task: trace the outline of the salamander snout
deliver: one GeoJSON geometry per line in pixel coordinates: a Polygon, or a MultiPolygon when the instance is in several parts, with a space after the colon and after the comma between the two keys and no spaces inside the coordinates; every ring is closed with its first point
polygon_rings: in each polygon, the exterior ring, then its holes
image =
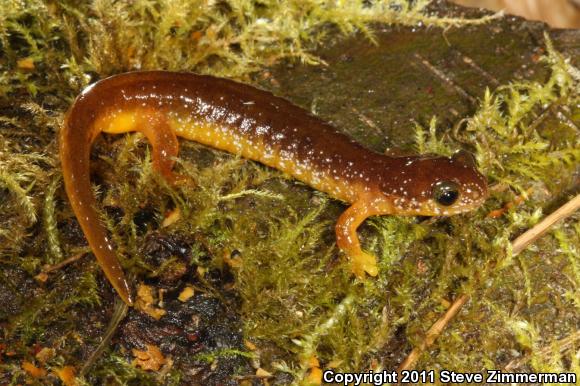
{"type": "Polygon", "coordinates": [[[429,157],[421,156],[401,158],[398,174],[395,178],[385,175],[379,189],[386,198],[391,200],[394,212],[401,215],[421,215],[426,216],[449,215],[470,211],[480,206],[488,196],[486,178],[478,171],[473,157],[469,152],[461,151],[450,157],[429,157]]]}

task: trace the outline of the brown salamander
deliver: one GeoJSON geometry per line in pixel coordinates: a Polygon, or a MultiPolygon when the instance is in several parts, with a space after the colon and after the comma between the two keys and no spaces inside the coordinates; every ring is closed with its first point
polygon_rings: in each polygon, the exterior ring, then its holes
{"type": "Polygon", "coordinates": [[[177,180],[171,169],[178,152],[178,136],[251,159],[280,170],[333,197],[350,204],[336,223],[337,245],[350,257],[353,271],[358,277],[377,274],[376,258],[362,251],[356,231],[358,227],[367,217],[375,215],[449,215],[468,211],[480,206],[487,196],[487,181],[476,169],[472,156],[462,151],[451,157],[392,157],[368,150],[320,119],[284,99],[250,86],[229,80],[186,73],[151,71],[127,73],[107,78],[87,87],[77,98],[67,114],[60,138],[60,153],[66,191],[73,209],[92,250],[110,282],[125,302],[132,304],[131,292],[115,253],[115,249],[95,210],[96,203],[90,184],[89,157],[92,143],[99,133],[119,133],[141,131],[151,143],[153,167],[170,182],[177,180]]]}

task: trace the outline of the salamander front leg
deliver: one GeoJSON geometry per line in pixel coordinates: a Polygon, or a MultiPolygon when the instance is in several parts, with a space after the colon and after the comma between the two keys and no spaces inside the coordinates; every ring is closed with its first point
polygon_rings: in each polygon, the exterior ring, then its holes
{"type": "Polygon", "coordinates": [[[362,222],[370,216],[376,214],[364,201],[357,201],[341,214],[338,220],[335,228],[338,247],[348,255],[351,261],[352,271],[358,278],[364,278],[365,272],[372,276],[376,276],[378,273],[376,257],[362,251],[357,233],[357,229],[362,222]]]}

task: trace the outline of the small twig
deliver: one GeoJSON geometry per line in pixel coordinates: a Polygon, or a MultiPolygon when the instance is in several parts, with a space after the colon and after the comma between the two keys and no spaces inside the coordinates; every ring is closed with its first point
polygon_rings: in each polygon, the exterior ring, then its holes
{"type": "Polygon", "coordinates": [[[450,87],[454,90],[460,95],[467,99],[472,104],[476,104],[476,99],[468,93],[462,88],[457,84],[448,76],[420,55],[417,52],[414,56],[429,70],[439,79],[445,84],[450,87]]]}
{"type": "Polygon", "coordinates": [[[529,124],[528,129],[530,131],[536,130],[536,128],[546,120],[552,113],[552,105],[551,105],[546,108],[529,124]]]}
{"type": "MultiPolygon", "coordinates": [[[[517,255],[546,232],[557,222],[570,216],[580,208],[580,194],[569,201],[526,232],[515,239],[512,243],[512,252],[513,256],[517,255]]],[[[412,369],[420,355],[429,347],[430,347],[452,319],[460,310],[469,299],[469,295],[463,294],[457,298],[442,317],[429,329],[423,342],[412,350],[411,352],[400,365],[397,370],[398,372],[412,369]]]]}
{"type": "Polygon", "coordinates": [[[128,305],[117,296],[115,296],[114,311],[106,331],[101,341],[90,355],[81,369],[79,375],[81,377],[85,376],[90,369],[98,359],[109,343],[117,329],[120,323],[126,316],[128,309],[128,305]]]}
{"type": "Polygon", "coordinates": [[[452,49],[457,52],[457,54],[461,56],[463,62],[478,72],[484,77],[492,83],[496,87],[500,85],[500,82],[492,75],[479,66],[474,60],[466,55],[456,48],[452,49]]]}
{"type": "Polygon", "coordinates": [[[521,235],[512,242],[512,252],[514,256],[518,254],[537,239],[547,232],[555,223],[571,215],[580,208],[580,195],[578,195],[542,220],[532,228],[521,235]]]}
{"type": "MultiPolygon", "coordinates": [[[[560,353],[562,353],[576,347],[576,342],[580,341],[580,330],[558,341],[556,344],[559,348],[560,353]]],[[[509,372],[520,367],[531,359],[531,353],[522,358],[513,360],[508,363],[504,368],[504,371],[509,372]]],[[[553,354],[553,345],[541,349],[536,352],[536,355],[543,357],[551,357],[553,354]]]]}
{"type": "Polygon", "coordinates": [[[562,106],[557,105],[556,103],[552,103],[542,111],[540,115],[535,119],[531,123],[528,128],[530,131],[534,130],[542,123],[551,115],[555,117],[577,131],[580,129],[568,115],[563,111],[562,106]]]}
{"type": "Polygon", "coordinates": [[[414,367],[414,365],[419,357],[425,349],[432,345],[437,338],[443,331],[446,326],[455,316],[460,310],[465,303],[469,300],[469,295],[463,294],[457,298],[441,318],[435,322],[427,332],[425,338],[421,344],[413,349],[411,352],[399,366],[397,370],[399,373],[403,370],[408,370],[414,367]]]}
{"type": "Polygon", "coordinates": [[[382,130],[376,125],[374,121],[362,113],[357,110],[357,109],[353,107],[352,110],[358,117],[359,119],[369,127],[375,131],[379,134],[383,134],[382,130]]]}
{"type": "Polygon", "coordinates": [[[579,132],[580,128],[569,115],[569,114],[565,112],[562,106],[558,106],[555,113],[557,117],[559,120],[564,122],[569,126],[579,132]]]}
{"type": "Polygon", "coordinates": [[[51,266],[49,265],[44,266],[42,270],[43,273],[48,273],[59,270],[68,265],[82,258],[87,252],[82,252],[62,261],[61,262],[51,266]]]}
{"type": "Polygon", "coordinates": [[[83,252],[77,254],[54,265],[45,265],[41,270],[34,278],[39,281],[45,283],[48,279],[48,274],[51,272],[57,271],[70,264],[82,258],[87,252],[83,252]]]}

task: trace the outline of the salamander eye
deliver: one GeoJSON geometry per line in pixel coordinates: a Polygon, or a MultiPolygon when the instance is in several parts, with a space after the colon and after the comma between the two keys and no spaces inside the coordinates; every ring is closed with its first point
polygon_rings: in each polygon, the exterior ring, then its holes
{"type": "Polygon", "coordinates": [[[459,186],[455,182],[449,181],[441,181],[436,183],[433,189],[433,198],[441,205],[445,206],[449,206],[455,203],[459,196],[459,186]]]}

